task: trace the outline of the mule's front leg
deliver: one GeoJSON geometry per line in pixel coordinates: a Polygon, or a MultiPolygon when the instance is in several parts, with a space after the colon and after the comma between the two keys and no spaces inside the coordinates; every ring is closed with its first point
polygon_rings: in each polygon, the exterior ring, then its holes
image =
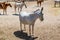
{"type": "Polygon", "coordinates": [[[3,10],[3,16],[4,14],[4,8],[3,10]]]}
{"type": "Polygon", "coordinates": [[[41,3],[40,1],[40,7],[41,5],[42,1],[41,3]]]}
{"type": "Polygon", "coordinates": [[[34,36],[34,24],[32,24],[32,36],[34,36]]]}
{"type": "Polygon", "coordinates": [[[6,9],[3,9],[3,14],[4,16],[4,12],[7,16],[7,12],[6,9]]]}
{"type": "Polygon", "coordinates": [[[20,8],[20,13],[22,10],[22,8],[20,8]]]}
{"type": "Polygon", "coordinates": [[[16,5],[16,3],[14,7],[15,11],[15,15],[16,13],[16,7],[17,9],[16,5]]]}

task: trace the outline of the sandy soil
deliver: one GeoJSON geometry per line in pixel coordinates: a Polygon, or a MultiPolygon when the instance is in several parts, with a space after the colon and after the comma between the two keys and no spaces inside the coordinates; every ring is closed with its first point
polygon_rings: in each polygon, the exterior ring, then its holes
{"type": "MultiPolygon", "coordinates": [[[[42,3],[43,8],[44,7],[43,15],[44,13],[44,20],[42,23],[38,18],[35,23],[35,27],[34,30],[35,28],[34,33],[35,31],[34,36],[39,38],[33,39],[32,38],[31,36],[31,39],[27,39],[30,38],[26,35],[25,34],[29,32],[28,29],[28,24],[26,27],[26,31],[24,31],[24,32],[19,34],[20,29],[19,20],[19,16],[17,15],[12,15],[15,14],[14,10],[14,6],[12,8],[8,7],[7,10],[8,15],[0,15],[0,40],[55,40],[60,40],[60,8],[58,7],[55,8],[54,6],[54,2],[50,0],[49,1],[48,0],[44,1],[44,3],[42,3]],[[16,37],[17,34],[17,36],[20,35],[19,37],[16,37]]],[[[23,7],[23,11],[27,11],[30,12],[35,10],[39,8],[39,9],[41,8],[36,6],[36,2],[26,2],[26,3],[28,7],[28,8],[23,7]]],[[[14,5],[14,3],[15,2],[11,2],[12,5],[14,5]]],[[[0,12],[2,14],[3,14],[1,9],[0,12]]],[[[57,4],[57,6],[58,6],[58,5],[57,4]]],[[[18,14],[18,13],[17,12],[17,14],[18,14]]]]}

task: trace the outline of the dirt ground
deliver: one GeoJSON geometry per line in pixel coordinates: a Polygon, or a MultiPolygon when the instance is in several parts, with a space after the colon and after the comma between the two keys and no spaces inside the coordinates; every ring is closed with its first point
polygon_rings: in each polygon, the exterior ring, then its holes
{"type": "MultiPolygon", "coordinates": [[[[42,8],[43,6],[44,7],[43,11],[44,17],[44,21],[42,22],[38,19],[36,20],[34,30],[34,36],[38,38],[31,38],[33,37],[29,38],[29,37],[26,33],[30,32],[28,30],[28,24],[26,27],[26,31],[25,31],[21,33],[19,32],[20,30],[19,20],[19,16],[17,15],[13,15],[15,14],[14,9],[14,2],[9,2],[11,3],[13,7],[12,8],[8,7],[7,10],[8,15],[0,15],[0,40],[60,40],[60,8],[58,7],[55,8],[54,5],[54,1],[50,0],[49,1],[48,0],[44,1],[44,3],[42,3],[42,8]]],[[[23,11],[25,11],[30,12],[35,10],[39,8],[40,10],[41,7],[37,7],[36,1],[32,2],[34,1],[30,2],[26,2],[26,4],[28,7],[27,8],[23,7],[23,11]]],[[[1,14],[3,14],[2,9],[0,11],[1,14]]],[[[57,4],[57,6],[58,6],[58,5],[57,4]]],[[[18,13],[17,12],[17,14],[18,14],[18,13]]]]}

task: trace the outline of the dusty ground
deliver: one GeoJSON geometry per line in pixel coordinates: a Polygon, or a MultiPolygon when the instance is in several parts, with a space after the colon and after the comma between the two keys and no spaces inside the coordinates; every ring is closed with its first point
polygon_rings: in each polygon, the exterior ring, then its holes
{"type": "MultiPolygon", "coordinates": [[[[44,10],[43,13],[44,13],[44,21],[42,22],[39,19],[36,20],[36,22],[35,22],[35,30],[34,31],[35,33],[34,35],[35,37],[39,37],[33,40],[60,40],[60,8],[59,7],[57,7],[56,8],[54,7],[54,2],[50,0],[48,1],[48,0],[46,0],[42,5],[44,7],[44,10]]],[[[29,39],[27,39],[29,37],[26,35],[27,38],[23,37],[23,35],[20,36],[20,38],[15,36],[15,34],[18,35],[18,33],[17,32],[19,32],[20,29],[20,25],[19,25],[19,16],[18,15],[13,15],[15,12],[14,12],[14,8],[12,7],[11,9],[9,6],[7,10],[8,12],[7,13],[8,13],[8,15],[0,15],[0,40],[29,40],[29,39]],[[14,34],[15,33],[15,34],[14,34]],[[17,34],[16,33],[17,33],[17,34]]],[[[39,8],[40,9],[40,7],[36,7],[36,2],[26,2],[26,4],[27,4],[28,8],[26,8],[24,6],[23,11],[28,11],[29,12],[33,11],[39,8]]],[[[27,30],[25,31],[24,33],[21,34],[25,34],[26,31],[28,33],[28,26],[26,27],[27,30]]],[[[13,2],[11,2],[12,5],[14,5],[14,3],[13,2]]],[[[2,10],[0,12],[2,14],[2,10]]],[[[18,14],[18,13],[17,13],[18,14]]],[[[20,34],[19,34],[20,35],[20,34]]],[[[32,40],[32,39],[31,40],[32,40]]]]}

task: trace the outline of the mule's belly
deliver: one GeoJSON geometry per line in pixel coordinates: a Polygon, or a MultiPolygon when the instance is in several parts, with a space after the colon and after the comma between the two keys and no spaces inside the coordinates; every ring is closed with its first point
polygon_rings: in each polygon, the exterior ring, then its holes
{"type": "Polygon", "coordinates": [[[31,20],[24,19],[20,19],[20,21],[24,24],[32,24],[35,23],[31,20]]]}
{"type": "Polygon", "coordinates": [[[16,7],[22,8],[21,7],[24,5],[21,3],[16,3],[16,7]]]}
{"type": "Polygon", "coordinates": [[[30,25],[34,24],[35,20],[34,17],[24,17],[19,20],[24,24],[32,24],[30,25]]]}

